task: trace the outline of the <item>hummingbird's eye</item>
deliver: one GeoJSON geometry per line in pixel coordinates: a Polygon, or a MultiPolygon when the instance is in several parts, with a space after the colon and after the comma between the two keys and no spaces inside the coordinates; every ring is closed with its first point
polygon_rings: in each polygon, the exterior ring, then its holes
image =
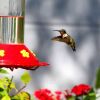
{"type": "Polygon", "coordinates": [[[63,33],[66,33],[65,29],[64,31],[63,29],[63,33]]]}
{"type": "Polygon", "coordinates": [[[65,33],[67,32],[63,29],[62,28],[61,32],[65,33]]]}

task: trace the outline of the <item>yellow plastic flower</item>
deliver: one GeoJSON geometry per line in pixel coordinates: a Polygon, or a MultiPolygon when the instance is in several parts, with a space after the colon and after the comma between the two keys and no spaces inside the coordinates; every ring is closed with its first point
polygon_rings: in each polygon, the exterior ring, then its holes
{"type": "Polygon", "coordinates": [[[29,58],[29,52],[27,52],[27,51],[23,49],[23,50],[20,51],[20,53],[21,53],[23,57],[29,58]]]}
{"type": "Polygon", "coordinates": [[[4,50],[0,50],[0,55],[2,58],[5,54],[5,51],[4,50]]]}

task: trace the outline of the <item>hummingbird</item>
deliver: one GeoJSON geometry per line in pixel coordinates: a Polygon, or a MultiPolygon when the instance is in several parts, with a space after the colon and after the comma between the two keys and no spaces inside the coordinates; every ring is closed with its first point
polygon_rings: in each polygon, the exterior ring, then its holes
{"type": "Polygon", "coordinates": [[[56,41],[64,42],[65,43],[71,47],[73,51],[76,51],[76,48],[74,39],[67,33],[65,29],[60,29],[62,30],[54,30],[52,31],[57,31],[61,34],[60,35],[52,38],[51,40],[56,41]]]}

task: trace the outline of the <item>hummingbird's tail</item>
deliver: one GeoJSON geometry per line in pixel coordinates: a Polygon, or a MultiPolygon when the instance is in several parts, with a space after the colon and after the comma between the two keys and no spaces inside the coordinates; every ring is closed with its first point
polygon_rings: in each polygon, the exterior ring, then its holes
{"type": "Polygon", "coordinates": [[[76,47],[75,42],[74,42],[70,45],[73,51],[76,51],[76,47]]]}
{"type": "Polygon", "coordinates": [[[72,49],[75,53],[76,49],[76,48],[72,48],[72,49]]]}

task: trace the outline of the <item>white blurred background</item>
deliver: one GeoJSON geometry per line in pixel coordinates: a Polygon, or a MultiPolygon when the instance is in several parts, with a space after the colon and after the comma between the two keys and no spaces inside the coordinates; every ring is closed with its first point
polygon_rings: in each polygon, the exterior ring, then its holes
{"type": "MultiPolygon", "coordinates": [[[[100,0],[26,0],[26,8],[25,29],[25,45],[27,45],[27,47],[35,52],[40,61],[45,61],[51,64],[47,67],[42,67],[38,69],[35,71],[29,71],[30,74],[32,78],[31,82],[27,86],[26,90],[32,94],[35,90],[42,88],[47,88],[53,90],[64,90],[73,86],[77,84],[84,83],[92,85],[94,84],[96,68],[100,67],[100,0]],[[57,32],[52,31],[52,30],[57,29],[62,29],[62,28],[66,29],[67,32],[75,39],[76,43],[76,52],[73,52],[66,44],[58,42],[53,42],[52,43],[51,38],[60,34],[57,32]]],[[[20,75],[26,70],[18,69],[11,72],[11,75],[14,75],[14,80],[18,83],[17,85],[21,86],[20,79],[20,75]]]]}

